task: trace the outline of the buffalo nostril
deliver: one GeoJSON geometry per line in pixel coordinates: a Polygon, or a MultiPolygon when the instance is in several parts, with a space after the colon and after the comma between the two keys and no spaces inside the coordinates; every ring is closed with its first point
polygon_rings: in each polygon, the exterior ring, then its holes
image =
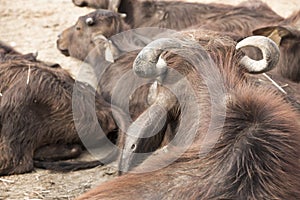
{"type": "Polygon", "coordinates": [[[59,40],[61,38],[61,34],[60,34],[56,37],[58,37],[59,40]]]}

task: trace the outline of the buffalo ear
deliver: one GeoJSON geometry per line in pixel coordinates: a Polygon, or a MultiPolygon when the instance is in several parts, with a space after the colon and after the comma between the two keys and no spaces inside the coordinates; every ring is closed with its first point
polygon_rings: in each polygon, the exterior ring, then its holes
{"type": "Polygon", "coordinates": [[[92,40],[97,47],[98,45],[99,49],[105,50],[103,51],[105,52],[100,52],[101,56],[104,53],[104,57],[106,61],[114,63],[114,55],[118,55],[118,53],[119,53],[117,48],[114,48],[114,46],[111,40],[107,39],[104,35],[100,34],[96,34],[91,37],[93,38],[92,40]]]}
{"type": "Polygon", "coordinates": [[[105,45],[105,60],[109,62],[114,63],[113,50],[112,45],[113,45],[111,41],[109,39],[105,45]]]}
{"type": "Polygon", "coordinates": [[[271,27],[266,27],[254,30],[253,33],[253,35],[259,35],[269,37],[271,39],[279,46],[282,39],[287,36],[291,34],[291,33],[287,28],[280,26],[269,26],[271,27]]]}

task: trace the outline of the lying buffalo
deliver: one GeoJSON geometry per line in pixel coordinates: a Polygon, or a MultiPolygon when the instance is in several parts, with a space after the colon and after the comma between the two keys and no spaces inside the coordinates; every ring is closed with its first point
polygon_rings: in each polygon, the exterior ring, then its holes
{"type": "MultiPolygon", "coordinates": [[[[262,62],[250,60],[238,49],[244,46],[252,44],[247,40],[237,47],[235,42],[229,37],[217,37],[196,35],[197,31],[192,37],[200,41],[204,48],[197,51],[194,41],[177,38],[164,39],[151,43],[139,54],[134,63],[134,69],[138,75],[147,78],[154,78],[160,80],[163,87],[173,88],[177,92],[176,97],[190,93],[186,84],[181,85],[182,79],[174,82],[170,69],[174,69],[185,77],[190,84],[194,93],[196,106],[192,110],[187,100],[180,105],[181,112],[171,112],[180,115],[189,108],[188,114],[181,116],[180,122],[184,124],[178,132],[172,142],[160,151],[155,152],[140,165],[134,169],[132,174],[127,174],[105,183],[83,195],[77,199],[216,199],[297,199],[300,194],[300,178],[299,157],[300,153],[299,114],[277,91],[263,85],[257,85],[246,72],[260,73],[272,69],[279,59],[279,51],[273,42],[270,48],[261,44],[266,44],[264,40],[258,39],[264,58],[262,62]],[[188,139],[192,141],[185,152],[178,158],[176,153],[188,139]],[[199,54],[203,56],[198,61],[193,63],[188,59],[190,55],[199,54]],[[213,64],[206,63],[210,57],[213,64]],[[158,69],[157,62],[161,63],[158,69]],[[195,136],[193,131],[196,126],[195,136]]],[[[154,103],[147,111],[156,110],[156,112],[146,112],[139,117],[131,127],[137,139],[148,134],[147,132],[156,126],[165,110],[170,111],[178,106],[172,94],[159,86],[154,97],[154,103]],[[149,125],[140,129],[134,129],[135,123],[149,125]]],[[[139,143],[135,143],[133,137],[125,141],[125,147],[135,153],[140,147],[139,143]]]]}
{"type": "MultiPolygon", "coordinates": [[[[103,100],[94,90],[84,83],[79,82],[75,82],[68,72],[61,68],[51,68],[47,65],[41,62],[35,62],[24,59],[17,59],[0,63],[0,120],[1,131],[0,136],[0,175],[16,174],[28,172],[32,171],[34,167],[34,159],[36,159],[36,165],[41,167],[61,170],[65,167],[71,170],[72,166],[58,165],[46,161],[53,160],[57,160],[64,157],[75,157],[79,155],[83,145],[81,141],[82,138],[88,138],[90,142],[90,147],[98,147],[102,140],[108,137],[115,143],[119,132],[119,127],[114,119],[119,119],[120,124],[122,124],[121,111],[103,100]],[[99,127],[100,125],[104,133],[100,134],[99,127]],[[61,152],[55,151],[56,148],[67,152],[61,152]],[[77,109],[77,114],[72,110],[75,106],[77,109]],[[76,84],[76,93],[73,92],[76,84]]],[[[99,165],[100,161],[95,161],[91,166],[99,165]]],[[[81,168],[78,165],[73,168],[81,168]]]]}

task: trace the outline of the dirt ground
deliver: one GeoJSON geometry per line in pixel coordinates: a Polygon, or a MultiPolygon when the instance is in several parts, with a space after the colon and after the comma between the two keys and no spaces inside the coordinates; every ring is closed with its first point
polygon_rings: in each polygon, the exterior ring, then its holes
{"type": "MultiPolygon", "coordinates": [[[[38,52],[38,58],[41,60],[61,64],[64,68],[69,69],[75,76],[81,63],[71,58],[63,56],[56,48],[56,39],[60,32],[66,28],[74,24],[79,16],[86,14],[92,11],[93,9],[75,7],[70,0],[20,0],[16,1],[6,0],[0,0],[0,40],[5,42],[13,46],[19,51],[23,53],[38,52]]],[[[86,191],[102,182],[112,178],[116,175],[114,168],[107,166],[92,169],[66,173],[56,173],[45,170],[38,169],[34,172],[22,175],[17,175],[0,177],[0,199],[36,200],[39,199],[71,199],[86,191]]],[[[276,12],[285,17],[294,11],[300,9],[300,0],[263,0],[268,3],[276,12]]],[[[242,0],[215,0],[213,2],[237,4],[242,0]]],[[[212,2],[211,0],[199,0],[199,2],[212,2]]],[[[197,0],[188,0],[192,2],[197,0]]]]}

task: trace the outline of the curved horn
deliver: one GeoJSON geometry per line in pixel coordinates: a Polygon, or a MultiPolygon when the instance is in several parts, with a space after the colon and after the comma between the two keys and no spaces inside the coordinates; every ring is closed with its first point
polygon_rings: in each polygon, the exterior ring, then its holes
{"type": "Polygon", "coordinates": [[[92,17],[88,17],[85,22],[86,24],[90,26],[94,24],[94,21],[92,17]]]}
{"type": "Polygon", "coordinates": [[[120,173],[130,171],[131,168],[136,166],[147,157],[148,157],[150,153],[158,148],[162,139],[164,135],[166,125],[167,111],[161,106],[157,104],[153,104],[133,122],[127,131],[127,134],[119,163],[119,169],[120,173]]]}
{"type": "MultiPolygon", "coordinates": [[[[164,136],[166,130],[167,122],[167,114],[170,109],[176,104],[176,97],[169,91],[162,88],[159,90],[157,82],[154,82],[151,87],[151,94],[149,94],[154,102],[151,106],[140,115],[130,126],[127,131],[127,134],[121,156],[119,164],[119,173],[126,172],[130,171],[130,169],[136,166],[151,154],[151,152],[159,148],[161,142],[164,136]]],[[[176,83],[175,87],[178,85],[176,83]]]]}
{"type": "Polygon", "coordinates": [[[246,55],[240,60],[241,64],[243,64],[250,73],[262,73],[270,70],[274,68],[278,62],[279,61],[280,51],[278,47],[274,41],[266,37],[262,36],[250,36],[241,41],[236,45],[236,50],[240,49],[244,47],[250,46],[259,48],[261,51],[263,56],[263,60],[254,60],[250,58],[246,55]]]}
{"type": "Polygon", "coordinates": [[[144,47],[141,51],[137,56],[133,64],[133,69],[136,74],[137,75],[144,78],[151,78],[158,77],[164,74],[167,70],[167,64],[164,59],[160,56],[163,51],[174,48],[181,48],[182,46],[179,40],[174,38],[161,38],[163,39],[158,39],[150,43],[145,47],[144,47]]]}

